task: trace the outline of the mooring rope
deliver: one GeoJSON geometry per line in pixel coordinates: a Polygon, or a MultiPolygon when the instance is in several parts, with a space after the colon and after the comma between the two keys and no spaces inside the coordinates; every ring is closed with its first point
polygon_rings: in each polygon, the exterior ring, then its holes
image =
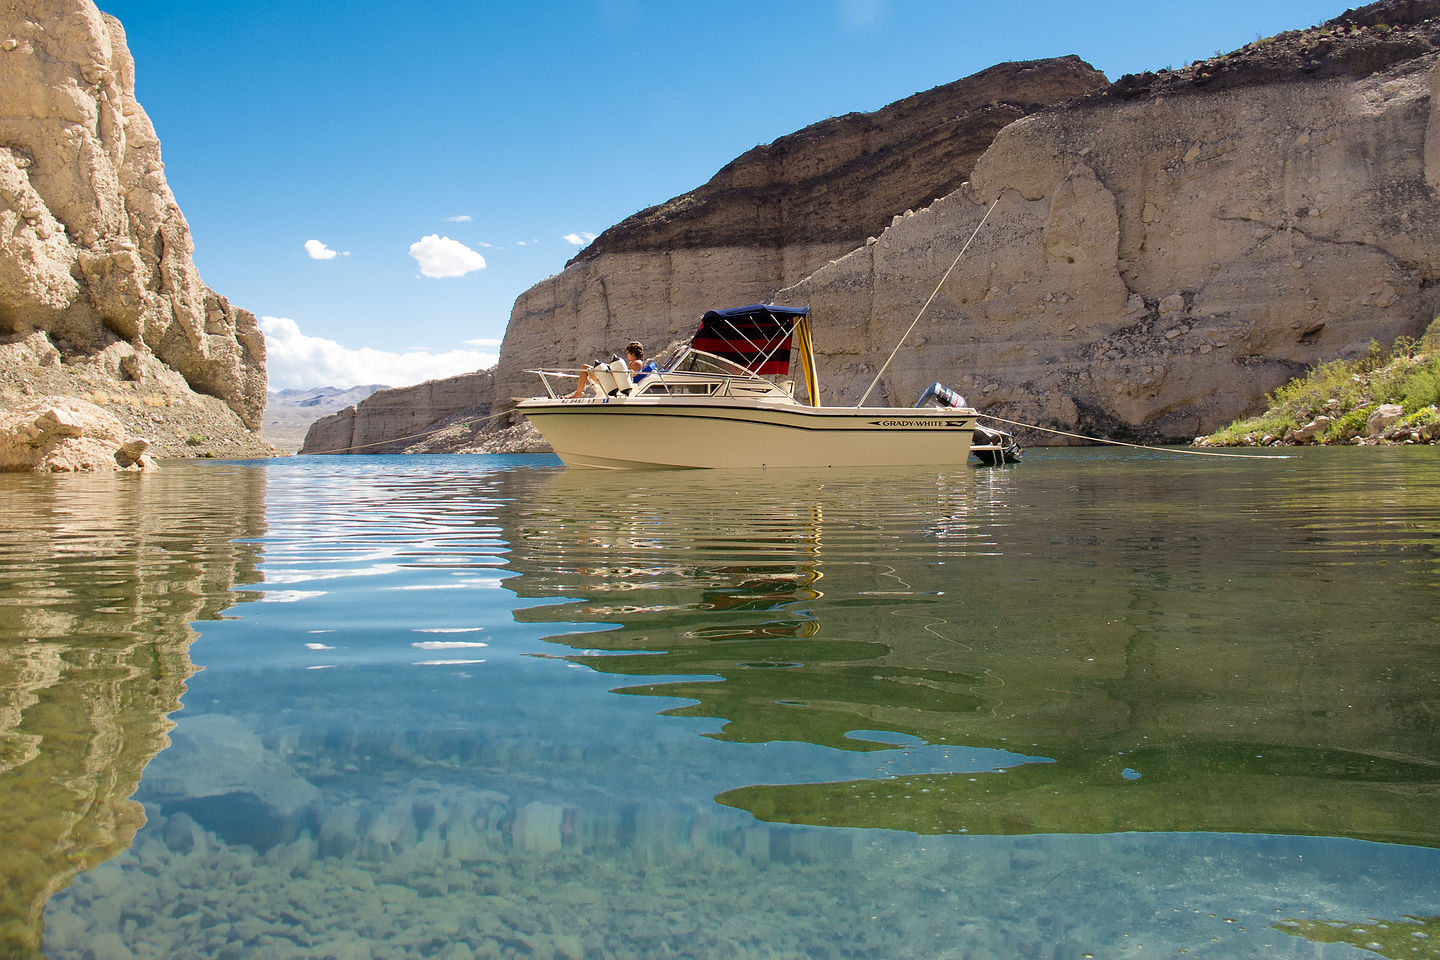
{"type": "Polygon", "coordinates": [[[1248,459],[1289,459],[1289,455],[1277,454],[1247,454],[1146,445],[1084,435],[1008,419],[987,413],[980,414],[981,418],[1011,425],[1095,443],[1115,445],[1174,454],[1248,459]]]}
{"type": "Polygon", "coordinates": [[[980,221],[929,297],[922,306],[907,330],[882,366],[872,382],[855,406],[862,407],[890,364],[938,293],[949,276],[979,232],[990,215],[998,204],[1000,197],[997,197],[980,221]]]}

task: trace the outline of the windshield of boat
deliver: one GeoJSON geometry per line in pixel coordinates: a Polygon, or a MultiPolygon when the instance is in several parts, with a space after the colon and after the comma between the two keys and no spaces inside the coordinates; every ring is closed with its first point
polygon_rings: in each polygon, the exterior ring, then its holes
{"type": "Polygon", "coordinates": [[[682,372],[759,379],[743,366],[703,351],[690,349],[677,364],[669,369],[676,372],[682,372]]]}

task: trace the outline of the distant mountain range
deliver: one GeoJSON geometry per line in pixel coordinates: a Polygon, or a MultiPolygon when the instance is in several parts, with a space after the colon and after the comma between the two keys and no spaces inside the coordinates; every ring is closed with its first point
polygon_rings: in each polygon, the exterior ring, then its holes
{"type": "Polygon", "coordinates": [[[269,391],[263,417],[262,434],[266,441],[290,452],[298,451],[310,424],[323,417],[359,403],[377,391],[389,387],[381,383],[344,388],[323,387],[269,391]]]}

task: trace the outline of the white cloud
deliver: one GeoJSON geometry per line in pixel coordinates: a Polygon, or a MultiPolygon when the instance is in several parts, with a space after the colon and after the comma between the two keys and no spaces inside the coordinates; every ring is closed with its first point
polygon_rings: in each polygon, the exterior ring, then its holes
{"type": "Polygon", "coordinates": [[[885,13],[885,4],[880,0],[842,0],[839,11],[842,25],[851,32],[863,34],[872,33],[879,24],[885,13]]]}
{"type": "Polygon", "coordinates": [[[339,252],[329,248],[326,244],[317,239],[310,239],[305,242],[304,246],[308,254],[312,259],[323,260],[329,260],[341,255],[350,256],[350,251],[339,252]]]}
{"type": "Polygon", "coordinates": [[[472,222],[473,218],[469,215],[456,215],[443,218],[446,222],[463,223],[467,223],[472,222]]]}
{"type": "Polygon", "coordinates": [[[597,238],[596,233],[582,232],[566,234],[563,239],[572,245],[585,246],[597,238]]]}
{"type": "Polygon", "coordinates": [[[430,234],[412,244],[408,253],[418,262],[422,275],[432,278],[459,277],[473,271],[485,268],[486,264],[484,257],[464,244],[446,237],[430,234]]]}
{"type": "Polygon", "coordinates": [[[497,351],[461,349],[440,353],[416,351],[400,353],[369,348],[350,349],[331,340],[303,334],[294,320],[280,317],[261,317],[260,324],[266,336],[269,389],[301,389],[323,386],[346,387],[378,383],[398,387],[487,368],[494,365],[498,358],[497,351]]]}

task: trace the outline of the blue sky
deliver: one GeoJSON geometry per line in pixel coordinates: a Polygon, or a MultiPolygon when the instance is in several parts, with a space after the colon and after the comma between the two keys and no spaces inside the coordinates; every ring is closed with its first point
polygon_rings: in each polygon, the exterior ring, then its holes
{"type": "Polygon", "coordinates": [[[740,153],[826,117],[871,109],[1005,61],[1077,54],[1110,76],[1189,63],[1284,30],[1307,27],[1343,12],[1344,0],[1218,0],[1204,5],[1160,2],[984,4],[955,0],[734,0],[725,4],[603,0],[389,3],[348,0],[101,0],[100,8],[122,20],[136,64],[137,95],[160,135],[168,180],[193,230],[198,268],[209,286],[262,318],[270,344],[271,388],[412,382],[492,364],[513,302],[523,290],[561,269],[584,241],[627,216],[698,186],[740,153]]]}

